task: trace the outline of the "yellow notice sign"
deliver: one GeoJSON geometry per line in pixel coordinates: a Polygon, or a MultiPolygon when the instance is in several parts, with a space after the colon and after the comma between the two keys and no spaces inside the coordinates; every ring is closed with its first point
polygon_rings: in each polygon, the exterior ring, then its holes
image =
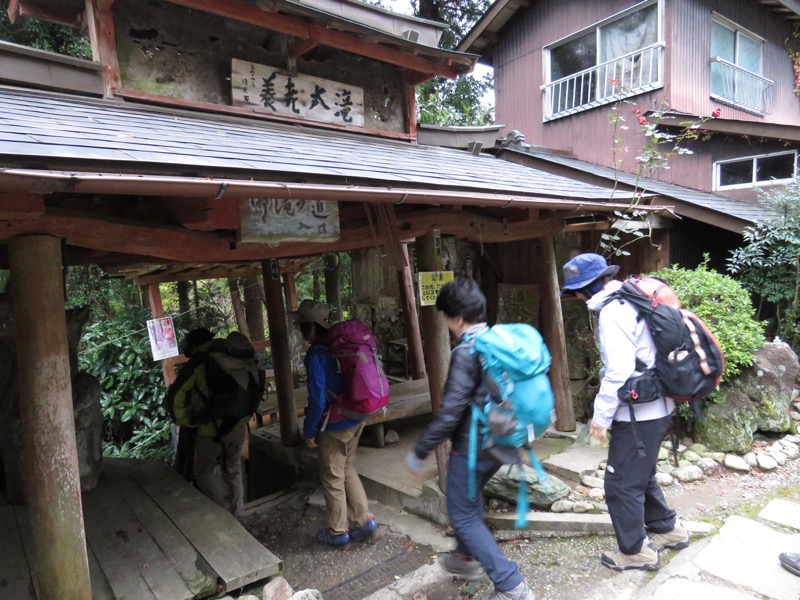
{"type": "Polygon", "coordinates": [[[418,285],[420,300],[420,306],[428,306],[435,305],[436,299],[440,290],[444,284],[454,279],[454,273],[451,271],[439,271],[435,272],[418,272],[418,285]]]}

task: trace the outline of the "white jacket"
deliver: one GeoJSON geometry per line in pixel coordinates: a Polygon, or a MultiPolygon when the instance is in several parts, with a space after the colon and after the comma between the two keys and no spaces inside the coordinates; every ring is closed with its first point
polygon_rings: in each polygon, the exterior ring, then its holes
{"type": "MultiPolygon", "coordinates": [[[[617,391],[632,374],[638,373],[635,368],[637,357],[648,367],[654,366],[656,351],[652,337],[644,319],[637,319],[638,314],[635,308],[626,302],[615,299],[606,303],[610,295],[620,289],[622,282],[613,279],[599,292],[587,301],[587,306],[591,311],[598,312],[596,339],[602,362],[604,366],[600,373],[601,379],[600,387],[594,402],[594,410],[593,421],[604,428],[610,428],[613,420],[620,421],[630,421],[629,406],[619,402],[617,391]]],[[[654,420],[670,415],[674,410],[674,401],[667,397],[662,400],[658,400],[635,407],[636,421],[654,420]]]]}

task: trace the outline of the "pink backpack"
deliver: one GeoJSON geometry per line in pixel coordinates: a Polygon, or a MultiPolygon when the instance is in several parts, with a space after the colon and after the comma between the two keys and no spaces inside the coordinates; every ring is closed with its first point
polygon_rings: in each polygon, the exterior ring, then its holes
{"type": "Polygon", "coordinates": [[[334,423],[347,419],[363,420],[385,409],[389,401],[389,384],[378,355],[376,342],[370,329],[362,322],[356,319],[352,319],[334,324],[328,331],[327,344],[337,360],[342,375],[344,387],[343,391],[332,405],[329,422],[334,423]]]}

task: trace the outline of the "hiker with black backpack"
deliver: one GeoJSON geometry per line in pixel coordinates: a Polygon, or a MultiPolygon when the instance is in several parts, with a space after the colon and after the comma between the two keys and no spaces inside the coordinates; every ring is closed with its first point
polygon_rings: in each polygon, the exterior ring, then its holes
{"type": "Polygon", "coordinates": [[[689,545],[689,534],[677,521],[675,510],[669,506],[655,477],[660,445],[671,424],[675,405],[673,399],[664,394],[653,373],[657,352],[651,331],[633,303],[620,294],[624,282],[614,279],[620,267],[608,265],[603,256],[586,252],[573,258],[563,266],[565,282],[561,296],[573,295],[586,302],[589,310],[596,314],[596,341],[603,364],[600,387],[595,399],[590,434],[599,441],[610,439],[604,483],[607,504],[619,547],[601,554],[601,564],[618,571],[631,569],[656,570],[660,565],[659,551],[665,548],[681,549],[689,545]],[[631,396],[632,385],[634,400],[641,398],[641,402],[625,402],[626,395],[631,396]]]}
{"type": "MultiPolygon", "coordinates": [[[[502,465],[519,462],[518,451],[508,448],[495,447],[479,450],[472,469],[470,463],[472,413],[474,404],[483,406],[488,392],[479,353],[474,351],[474,339],[488,331],[486,298],[475,281],[467,278],[458,278],[443,285],[437,297],[436,307],[446,318],[448,329],[459,342],[451,354],[450,364],[439,410],[406,459],[407,466],[415,473],[423,471],[423,461],[439,445],[449,439],[452,443],[447,472],[446,502],[449,521],[455,532],[456,549],[439,557],[439,565],[452,574],[473,581],[481,580],[485,572],[494,584],[494,591],[483,600],[537,600],[523,578],[517,565],[504,555],[484,519],[483,488],[502,465]],[[470,482],[474,483],[475,493],[470,490],[470,482]]],[[[484,445],[482,440],[475,440],[481,449],[484,445]]]]}
{"type": "Polygon", "coordinates": [[[367,496],[355,467],[355,459],[359,440],[364,428],[364,418],[351,418],[342,411],[345,382],[340,366],[328,343],[329,330],[335,325],[330,321],[330,309],[322,303],[305,298],[300,304],[297,311],[290,313],[292,320],[298,324],[302,338],[310,344],[304,359],[307,379],[308,400],[303,429],[306,446],[317,451],[320,477],[326,504],[326,526],[316,532],[316,540],[332,547],[344,549],[353,541],[357,542],[377,540],[381,534],[378,524],[369,509],[367,496]]]}
{"type": "Polygon", "coordinates": [[[241,467],[241,457],[248,430],[248,422],[263,395],[264,375],[257,365],[254,349],[247,338],[239,332],[232,332],[226,339],[208,338],[210,333],[206,328],[188,333],[184,352],[189,358],[167,395],[174,421],[181,429],[181,437],[192,432],[195,438],[194,452],[179,443],[179,461],[193,461],[194,481],[200,491],[216,503],[236,516],[241,513],[244,500],[241,467]],[[219,484],[220,473],[225,489],[219,484]]]}

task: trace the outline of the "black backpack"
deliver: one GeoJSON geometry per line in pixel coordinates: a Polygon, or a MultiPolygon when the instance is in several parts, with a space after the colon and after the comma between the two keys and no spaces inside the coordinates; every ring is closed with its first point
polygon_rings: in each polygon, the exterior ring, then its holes
{"type": "Polygon", "coordinates": [[[217,423],[217,438],[224,436],[243,418],[253,414],[256,410],[263,397],[264,383],[264,372],[258,368],[253,347],[244,335],[238,332],[233,332],[224,340],[215,340],[209,349],[198,357],[205,367],[206,380],[209,392],[208,396],[201,394],[205,409],[201,421],[205,423],[213,422],[217,423]]]}
{"type": "Polygon", "coordinates": [[[700,417],[702,409],[700,401],[712,393],[718,386],[725,369],[725,360],[718,342],[702,320],[690,311],[682,308],[679,300],[665,280],[654,277],[641,277],[633,276],[625,280],[620,289],[609,296],[605,304],[618,299],[626,301],[637,310],[640,319],[644,319],[652,336],[656,351],[655,365],[649,369],[637,359],[636,370],[643,374],[628,379],[618,391],[619,400],[629,406],[634,435],[640,455],[644,455],[643,446],[636,432],[634,407],[669,395],[676,403],[689,402],[696,418],[700,417]]]}

